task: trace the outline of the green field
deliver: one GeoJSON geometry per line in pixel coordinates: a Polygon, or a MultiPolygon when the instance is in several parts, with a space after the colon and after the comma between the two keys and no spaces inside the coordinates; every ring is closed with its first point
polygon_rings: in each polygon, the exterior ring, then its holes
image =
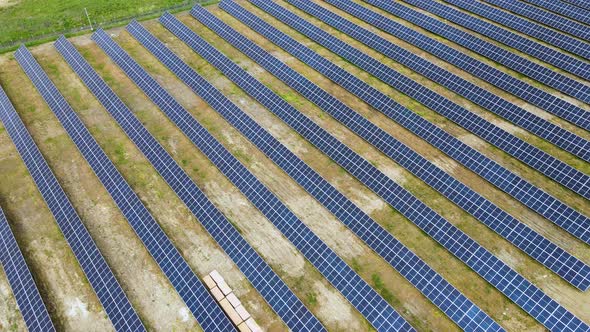
{"type": "Polygon", "coordinates": [[[179,7],[187,8],[196,3],[205,1],[185,0],[94,0],[45,0],[41,1],[31,0],[0,0],[0,48],[3,48],[14,42],[27,41],[56,33],[71,32],[88,26],[88,21],[84,12],[86,7],[93,25],[111,25],[112,22],[151,14],[158,15],[162,10],[179,7]]]}

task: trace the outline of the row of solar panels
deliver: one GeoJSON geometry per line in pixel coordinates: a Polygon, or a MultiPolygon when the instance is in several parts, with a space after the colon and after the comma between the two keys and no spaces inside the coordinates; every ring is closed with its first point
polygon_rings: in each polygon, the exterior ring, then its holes
{"type": "MultiPolygon", "coordinates": [[[[590,198],[590,177],[531,144],[506,131],[489,121],[464,108],[448,99],[388,67],[321,29],[292,15],[285,14],[290,25],[300,32],[387,83],[396,89],[406,94],[470,131],[488,141],[505,152],[581,195],[590,198]],[[365,69],[372,61],[372,71],[365,69]]],[[[473,94],[467,87],[474,85],[415,55],[355,24],[312,2],[300,0],[287,1],[292,4],[384,54],[400,62],[433,80],[448,84],[443,85],[461,92],[467,97],[481,104],[490,104],[489,109],[499,111],[506,103],[485,90],[477,87],[490,97],[486,102],[482,96],[473,94]],[[404,53],[400,58],[393,53],[396,49],[404,53]]],[[[590,156],[589,142],[581,138],[577,139],[570,137],[575,142],[570,147],[576,146],[581,149],[575,153],[586,161],[590,156]]],[[[564,129],[554,129],[555,125],[543,120],[549,128],[544,136],[550,137],[555,132],[555,138],[563,143],[561,147],[570,144],[557,133],[564,129]]],[[[523,110],[523,114],[507,116],[511,118],[524,120],[535,116],[531,113],[523,110]]]]}
{"type": "MultiPolygon", "coordinates": [[[[363,299],[359,298],[358,294],[370,294],[374,291],[367,285],[328,248],[308,229],[298,220],[299,227],[294,227],[285,220],[297,220],[297,217],[291,212],[267,189],[246,169],[217,142],[201,127],[196,122],[179,104],[174,101],[172,97],[165,92],[156,82],[127,55],[103,32],[99,32],[93,37],[97,42],[127,73],[148,95],[169,117],[173,121],[182,129],[184,125],[184,133],[212,160],[229,179],[233,181],[252,202],[282,231],[285,236],[291,240],[318,269],[325,275],[332,275],[336,270],[336,274],[342,274],[340,277],[345,279],[338,279],[338,276],[334,277],[327,277],[351,302],[360,312],[364,314],[375,327],[382,328],[389,326],[392,328],[409,328],[409,325],[391,308],[377,295],[375,297],[371,295],[371,300],[363,299]],[[325,261],[325,257],[332,257],[327,264],[325,261]],[[312,238],[312,242],[308,241],[312,238]]],[[[126,207],[130,211],[125,215],[132,225],[137,224],[133,227],[137,231],[136,227],[147,227],[143,224],[147,223],[155,225],[159,229],[156,223],[146,210],[147,216],[142,219],[137,218],[138,215],[144,215],[142,209],[146,209],[140,202],[138,204],[123,201],[122,197],[126,197],[127,194],[132,197],[136,197],[117,171],[97,145],[91,137],[73,111],[67,104],[67,103],[44,74],[40,68],[25,49],[21,48],[17,53],[17,58],[31,79],[35,82],[37,87],[56,114],[68,132],[74,141],[83,153],[87,151],[85,156],[99,177],[100,179],[100,174],[107,174],[101,179],[119,206],[125,212],[126,207]],[[116,196],[122,193],[126,194],[122,196],[116,196]],[[71,126],[69,131],[67,126],[71,126]],[[117,180],[113,180],[113,176],[117,180]],[[60,113],[63,118],[60,118],[60,113]],[[135,212],[131,210],[136,209],[135,212]]],[[[150,152],[155,146],[159,146],[158,144],[133,116],[131,113],[98,76],[91,68],[65,39],[61,38],[55,45],[68,62],[80,76],[86,84],[97,97],[105,107],[121,125],[132,140],[136,137],[137,141],[133,141],[141,148],[141,144],[147,144],[144,151],[142,148],[142,152],[154,163],[161,162],[162,156],[167,154],[160,146],[162,153],[157,153],[151,152],[155,156],[153,160],[149,158],[150,152]],[[136,120],[135,126],[130,124],[130,117],[136,120]],[[152,143],[145,143],[146,140],[152,143]]],[[[236,83],[242,87],[247,92],[256,98],[274,112],[285,112],[285,110],[290,110],[290,112],[297,112],[297,110],[293,109],[276,95],[274,95],[269,89],[264,90],[264,86],[253,78],[248,76],[246,72],[239,72],[239,68],[233,64],[222,55],[216,53],[217,51],[198,38],[198,36],[178,22],[171,15],[166,15],[161,18],[161,22],[181,39],[188,43],[194,50],[210,61],[215,65],[230,78],[232,73],[236,83]],[[260,93],[264,91],[267,93],[260,93]]],[[[531,234],[530,230],[519,223],[507,214],[500,219],[494,220],[489,218],[487,225],[494,228],[495,222],[505,222],[504,226],[512,227],[516,232],[518,238],[514,238],[514,242],[518,247],[523,240],[526,244],[519,247],[532,255],[539,255],[537,259],[543,262],[542,259],[548,259],[551,263],[548,267],[558,264],[561,267],[553,269],[557,273],[561,273],[558,271],[564,271],[564,266],[567,271],[568,267],[571,271],[581,270],[582,273],[577,274],[570,272],[562,272],[562,277],[579,287],[584,289],[588,287],[587,273],[583,270],[589,268],[564,251],[545,240],[535,233],[531,234]],[[549,252],[542,250],[530,248],[543,248],[547,246],[553,248],[549,252]]],[[[158,41],[140,26],[136,23],[129,25],[129,31],[139,40],[165,64],[190,86],[194,89],[194,91],[207,101],[219,112],[222,113],[219,109],[225,109],[226,113],[233,108],[238,109],[219,93],[217,94],[210,92],[215,90],[203,80],[194,80],[198,75],[194,72],[187,74],[189,67],[184,64],[171,52],[166,50],[165,46],[158,41]]],[[[501,328],[495,323],[477,307],[455,290],[453,295],[453,299],[449,302],[440,302],[440,298],[433,289],[435,289],[439,292],[445,290],[449,291],[450,286],[444,286],[445,281],[438,276],[439,279],[435,279],[436,283],[428,285],[429,287],[420,290],[436,304],[456,322],[460,326],[467,329],[471,329],[478,328],[484,330],[492,330],[501,328]],[[438,298],[440,303],[436,303],[438,298]],[[427,294],[431,291],[431,295],[427,294]]],[[[326,142],[330,142],[330,135],[318,128],[313,128],[327,136],[323,137],[319,136],[320,140],[314,140],[319,143],[314,143],[313,139],[307,137],[301,130],[306,131],[303,125],[292,125],[288,120],[284,120],[305,137],[321,149],[327,154],[342,165],[354,175],[358,177],[364,183],[379,194],[382,187],[377,183],[380,182],[379,177],[367,177],[366,173],[378,173],[377,169],[371,169],[370,164],[362,170],[363,162],[362,158],[351,151],[353,150],[348,151],[346,147],[341,144],[343,153],[341,154],[345,159],[334,157],[338,155],[326,150],[328,147],[333,148],[333,144],[327,145],[326,142]],[[343,165],[352,163],[349,168],[343,165]],[[355,162],[355,157],[359,159],[358,162],[355,162]]],[[[465,234],[457,234],[457,230],[442,218],[435,216],[435,220],[437,217],[443,220],[441,229],[451,233],[455,237],[453,242],[463,245],[468,245],[476,246],[469,249],[480,252],[483,262],[470,263],[466,262],[482,275],[481,268],[486,268],[486,273],[491,272],[490,265],[484,266],[491,263],[497,268],[503,266],[510,269],[499,261],[484,249],[471,240],[467,238],[465,234]],[[466,243],[454,242],[458,240],[463,241],[467,241],[466,243]],[[500,262],[500,266],[495,266],[497,262],[500,262]]],[[[244,52],[253,58],[252,49],[256,49],[255,44],[248,45],[245,38],[239,38],[240,34],[232,30],[207,12],[199,8],[195,8],[192,13],[205,24],[217,32],[235,46],[243,50],[245,50],[235,43],[241,43],[248,46],[244,52]]],[[[326,195],[320,195],[320,189],[324,192],[330,189],[329,184],[325,183],[320,187],[305,187],[313,184],[317,185],[317,183],[301,177],[301,175],[292,175],[292,177],[323,204],[327,206],[331,211],[353,230],[354,230],[350,223],[350,217],[344,219],[342,213],[351,213],[350,209],[338,210],[333,211],[330,207],[335,205],[329,201],[321,200],[326,195]],[[336,211],[341,211],[339,216],[336,211]]],[[[284,66],[288,76],[277,74],[267,67],[267,69],[289,84],[289,81],[296,86],[304,86],[298,90],[295,86],[294,88],[307,97],[313,95],[311,94],[306,95],[305,91],[318,91],[319,87],[315,86],[310,82],[307,84],[302,84],[306,79],[293,75],[289,76],[288,67],[284,66]],[[310,90],[299,90],[307,87],[310,90]]],[[[584,324],[569,313],[562,317],[558,316],[550,317],[546,320],[541,322],[550,328],[566,326],[572,327],[579,323],[584,324]]],[[[531,285],[533,289],[522,289],[525,295],[523,296],[518,291],[513,300],[521,298],[520,306],[534,306],[540,291],[531,285]],[[527,303],[527,290],[530,297],[527,303]]],[[[468,198],[473,199],[470,204],[474,206],[478,204],[483,204],[488,210],[479,208],[480,213],[483,212],[488,218],[499,217],[495,214],[499,213],[501,214],[504,212],[492,206],[486,205],[491,203],[486,201],[480,195],[480,198],[474,197],[470,194],[468,198]]],[[[441,187],[446,185],[447,190],[456,190],[455,186],[461,186],[462,184],[448,176],[445,178],[443,173],[437,173],[433,167],[430,171],[428,169],[424,170],[426,176],[422,178],[427,182],[428,176],[441,176],[451,182],[447,183],[441,182],[441,187]]],[[[404,153],[400,153],[398,158],[407,158],[407,163],[404,167],[413,167],[408,165],[423,165],[427,161],[422,161],[420,156],[414,153],[409,148],[405,147],[404,153]],[[410,155],[409,160],[407,155],[410,155]],[[416,163],[421,162],[422,164],[416,163]]],[[[363,238],[363,236],[358,235],[370,245],[368,241],[385,240],[395,243],[390,241],[397,241],[392,237],[385,236],[385,231],[376,227],[373,220],[368,224],[378,231],[372,234],[374,237],[363,238]]],[[[412,199],[408,197],[409,193],[404,192],[403,188],[399,187],[400,197],[405,198],[409,205],[418,204],[419,210],[423,210],[421,218],[430,217],[434,212],[426,207],[420,207],[421,203],[413,198],[418,203],[413,203],[412,199]]],[[[303,329],[305,327],[309,327],[309,329],[314,329],[322,326],[315,320],[311,318],[306,322],[291,322],[294,324],[299,324],[297,330],[303,329]]],[[[321,107],[327,105],[331,105],[334,100],[329,100],[331,96],[327,95],[314,98],[308,97],[309,99],[313,101],[321,107]]],[[[415,269],[414,273],[401,273],[418,287],[427,287],[419,282],[421,275],[415,273],[419,269],[415,269]]],[[[558,315],[562,315],[564,309],[560,307],[554,302],[547,297],[543,302],[540,308],[534,308],[536,311],[543,310],[542,306],[550,306],[556,305],[561,309],[556,312],[558,315]],[[548,298],[549,302],[544,303],[548,298]]],[[[399,147],[398,142],[393,141],[393,137],[390,136],[385,138],[386,143],[380,143],[384,146],[389,146],[390,151],[394,151],[392,148],[399,147]]],[[[415,259],[408,259],[408,266],[414,267],[418,264],[421,269],[430,269],[416,257],[415,259]]],[[[359,129],[356,133],[376,129],[370,127],[368,122],[358,121],[357,125],[359,129]]],[[[387,255],[392,255],[384,251],[386,249],[376,245],[371,245],[373,249],[387,260],[387,255]]],[[[453,244],[451,243],[445,246],[455,253],[459,258],[463,254],[469,253],[469,251],[461,252],[463,248],[448,248],[453,244]]],[[[528,288],[528,281],[516,274],[516,278],[511,282],[516,282],[520,283],[522,279],[528,288]]],[[[289,174],[289,170],[293,171],[291,167],[281,166],[281,162],[271,158],[289,174]]],[[[221,4],[223,8],[231,7],[233,3],[230,0],[221,4]]],[[[289,160],[288,166],[295,164],[296,157],[293,155],[289,160]]],[[[160,173],[168,171],[168,169],[164,166],[161,168],[154,164],[160,173]]],[[[361,212],[358,216],[357,220],[362,220],[366,222],[368,216],[363,216],[361,212]]],[[[429,184],[445,194],[445,189],[439,189],[444,187],[437,188],[433,181],[429,184]]],[[[141,238],[149,249],[149,240],[145,240],[150,236],[146,235],[146,238],[141,238]]],[[[285,158],[286,154],[282,153],[280,154],[275,154],[275,158],[285,158]]],[[[183,173],[179,167],[177,172],[171,174],[178,176],[178,173],[183,173]]],[[[310,172],[303,173],[307,177],[314,172],[310,169],[310,172]]],[[[397,208],[404,213],[402,205],[398,204],[397,208]]],[[[232,123],[239,129],[243,130],[241,125],[232,123]]],[[[391,202],[394,207],[397,207],[391,200],[391,196],[389,201],[385,196],[386,201],[391,202]]],[[[471,210],[471,214],[480,215],[475,210],[471,210]]],[[[391,158],[403,164],[397,159],[390,153],[391,158]]],[[[373,140],[373,144],[380,145],[379,141],[373,140]]],[[[371,139],[367,138],[361,134],[360,135],[371,143],[371,139]]],[[[169,168],[171,164],[175,164],[169,155],[170,161],[169,168]]],[[[267,155],[271,155],[270,152],[265,151],[261,146],[261,148],[267,155]]],[[[463,200],[456,200],[455,202],[460,205],[463,200]]],[[[415,167],[415,173],[420,171],[419,167],[415,167]]],[[[174,187],[173,180],[167,180],[174,187]]],[[[392,180],[386,179],[385,183],[388,184],[392,180]]],[[[357,235],[358,234],[369,233],[356,231],[357,235]]],[[[511,272],[515,272],[510,270],[506,272],[509,276],[511,272]]],[[[383,137],[374,136],[378,139],[383,139],[383,137]]],[[[274,62],[275,67],[281,67],[274,62]]],[[[285,317],[291,317],[292,312],[285,317]]],[[[469,190],[467,187],[464,188],[460,187],[458,188],[469,190]]],[[[380,148],[383,150],[387,151],[387,148],[380,148]]],[[[381,191],[388,194],[392,192],[381,191]]],[[[407,212],[411,215],[414,213],[409,211],[407,212]]],[[[498,284],[492,282],[497,288],[498,284]]],[[[265,55],[261,49],[261,55],[265,55]]],[[[349,109],[349,113],[355,112],[349,109]]],[[[330,112],[327,113],[334,114],[335,111],[330,112]]],[[[445,239],[444,236],[438,240],[445,239]]],[[[420,226],[425,227],[426,223],[420,226]]],[[[266,57],[271,57],[267,53],[266,57]]],[[[257,287],[260,291],[262,287],[257,287]]],[[[350,206],[353,204],[348,201],[350,206]]],[[[416,224],[420,225],[419,220],[416,224]]],[[[290,327],[289,322],[285,321],[290,327]]],[[[347,107],[342,104],[341,107],[347,107]]],[[[319,179],[322,178],[316,174],[319,179]]],[[[501,276],[502,279],[507,276],[501,276]]],[[[282,297],[286,294],[280,294],[282,297]]],[[[546,316],[547,312],[542,314],[546,316]]],[[[298,162],[303,163],[300,159],[298,162]]],[[[276,311],[277,307],[273,306],[276,311]]],[[[264,68],[265,64],[261,64],[264,68]]],[[[342,112],[342,108],[338,111],[342,112]]],[[[501,282],[499,278],[497,282],[501,282]]],[[[335,104],[338,104],[337,99],[335,104]]],[[[189,203],[185,202],[190,207],[189,203]]],[[[345,121],[347,119],[341,118],[345,121]]],[[[495,277],[489,276],[493,279],[495,277]]],[[[507,295],[512,298],[508,293],[507,295]]],[[[265,23],[261,21],[259,23],[265,23]]],[[[370,132],[374,134],[376,132],[370,132]]],[[[181,193],[179,193],[182,199],[181,193]]],[[[407,217],[409,215],[405,213],[407,217]]],[[[539,317],[534,317],[538,319],[539,317]]],[[[426,233],[433,234],[428,232],[426,233]]]]}
{"type": "MultiPolygon", "coordinates": [[[[523,0],[535,6],[543,8],[549,11],[578,21],[582,23],[590,24],[590,11],[587,10],[581,7],[576,6],[576,5],[561,1],[541,0],[523,0]]],[[[529,6],[524,6],[524,8],[531,10],[535,9],[529,9],[529,6]]],[[[541,15],[547,15],[542,13],[541,15]]],[[[539,23],[543,23],[542,21],[539,23]]]]}
{"type": "MultiPolygon", "coordinates": [[[[574,271],[587,270],[583,263],[566,266],[565,262],[559,259],[563,254],[570,256],[534,231],[507,214],[492,203],[439,168],[348,107],[295,72],[289,71],[285,65],[263,65],[267,70],[283,80],[293,82],[292,87],[361,137],[461,207],[493,229],[533,257],[566,279],[574,271]],[[276,70],[281,67],[286,68],[282,73],[276,70]]],[[[247,12],[232,1],[224,1],[219,6],[224,9],[261,33],[271,41],[286,44],[289,51],[309,54],[313,52],[247,12]]],[[[320,72],[325,72],[312,64],[321,62],[330,63],[316,54],[316,57],[298,57],[303,61],[309,64],[320,72]]],[[[349,86],[342,85],[365,100],[369,96],[376,98],[380,95],[371,90],[360,93],[349,86]]],[[[568,280],[574,284],[582,282],[578,287],[585,290],[588,286],[588,281],[582,281],[583,278],[576,281],[568,280]]],[[[267,1],[255,2],[262,7],[271,8],[267,1]]],[[[261,50],[258,58],[263,59],[268,55],[261,50]]],[[[228,39],[231,34],[226,32],[222,36],[228,39]]],[[[340,77],[353,77],[345,72],[340,77]]],[[[247,47],[234,45],[244,51],[247,47]]],[[[216,61],[213,56],[210,61],[216,61]]]]}

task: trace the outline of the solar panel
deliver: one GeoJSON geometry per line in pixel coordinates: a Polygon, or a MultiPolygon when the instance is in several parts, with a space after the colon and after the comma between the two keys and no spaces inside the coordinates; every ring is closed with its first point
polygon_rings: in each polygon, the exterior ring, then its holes
{"type": "MultiPolygon", "coordinates": [[[[145,331],[144,326],[113,274],[69,200],[14,109],[7,100],[3,103],[1,117],[6,129],[44,199],[56,220],[60,229],[72,250],[82,269],[104,308],[115,329],[119,331],[145,331]]],[[[44,76],[40,74],[42,70],[25,47],[21,46],[15,54],[16,59],[30,79],[39,84],[46,84],[44,76]]]]}
{"type": "MultiPolygon", "coordinates": [[[[265,186],[193,117],[163,89],[156,90],[139,85],[144,91],[177,126],[215,165],[281,232],[344,297],[378,330],[408,331],[413,329],[394,309],[349,266],[316,235],[265,186]]],[[[229,100],[222,98],[222,94],[201,78],[202,85],[198,94],[213,107],[220,107],[220,104],[229,104],[229,100]]],[[[141,44],[152,51],[161,49],[163,45],[145,29],[135,29],[135,35],[141,44]]],[[[142,79],[156,84],[155,80],[149,78],[144,70],[142,79]]]]}
{"type": "MultiPolygon", "coordinates": [[[[452,48],[443,43],[411,29],[386,17],[348,0],[328,0],[327,2],[352,15],[388,33],[432,54],[485,81],[551,113],[561,117],[585,129],[590,131],[590,118],[585,110],[511,76],[489,65],[452,48]]],[[[505,109],[507,114],[514,114],[510,118],[518,125],[528,120],[541,126],[541,132],[551,131],[552,126],[543,127],[550,122],[544,120],[540,122],[538,117],[512,104],[506,104],[505,109]]],[[[381,4],[392,7],[402,5],[398,3],[387,1],[374,1],[368,0],[368,2],[381,4]]]]}
{"type": "MultiPolygon", "coordinates": [[[[46,332],[55,331],[55,329],[35,283],[12,231],[1,208],[0,209],[0,265],[4,270],[20,311],[29,332],[46,332]]],[[[0,108],[2,113],[7,112],[13,107],[4,104],[9,102],[2,88],[0,86],[0,108]]]]}
{"type": "MultiPolygon", "coordinates": [[[[590,104],[590,87],[576,80],[551,70],[528,59],[518,55],[441,21],[399,3],[385,0],[363,0],[368,3],[416,25],[503,65],[519,73],[527,76],[572,97],[576,98],[590,104]]],[[[577,107],[559,98],[556,98],[540,89],[529,85],[528,91],[519,92],[518,96],[527,96],[526,100],[547,110],[552,109],[554,114],[563,118],[584,128],[588,128],[588,117],[585,110],[579,111],[577,107]],[[558,105],[559,110],[555,110],[553,105],[558,105]]],[[[497,69],[490,67],[489,74],[484,76],[490,81],[496,81],[507,76],[503,72],[498,73],[497,69]]],[[[508,90],[508,83],[496,85],[516,95],[521,83],[513,83],[517,88],[508,90]]],[[[516,81],[508,75],[506,81],[516,81]]]]}
{"type": "Polygon", "coordinates": [[[590,64],[573,56],[561,52],[557,50],[539,43],[532,39],[526,38],[518,34],[506,29],[465,13],[452,7],[433,0],[402,0],[405,2],[436,15],[444,19],[485,36],[545,62],[573,74],[590,81],[590,64]]]}
{"type": "Polygon", "coordinates": [[[480,2],[464,0],[443,0],[446,2],[487,19],[515,30],[524,34],[535,38],[589,60],[590,58],[590,45],[587,43],[554,30],[542,26],[535,23],[485,4],[480,2]]]}
{"type": "Polygon", "coordinates": [[[523,0],[534,5],[548,10],[553,12],[578,21],[582,23],[590,24],[590,11],[565,2],[560,1],[544,0],[523,0]]]}
{"type": "MultiPolygon", "coordinates": [[[[535,259],[577,287],[584,289],[590,286],[590,267],[581,262],[572,265],[571,262],[578,260],[505,212],[491,202],[444,171],[344,104],[309,81],[302,85],[309,87],[309,89],[292,87],[369,143],[453,202],[535,259]]],[[[256,25],[256,30],[273,42],[286,44],[302,53],[308,53],[312,51],[245,10],[232,1],[223,1],[220,6],[250,26],[256,25]]],[[[318,56],[301,58],[304,63],[317,63],[326,60],[318,56]]],[[[365,90],[364,92],[358,91],[359,98],[370,95],[375,98],[388,97],[365,90]]],[[[395,103],[393,105],[399,113],[410,113],[410,111],[395,103]]],[[[210,56],[209,62],[215,62],[217,57],[210,56]]],[[[343,72],[343,77],[351,74],[343,72]]],[[[301,82],[306,78],[300,77],[301,82]]]]}
{"type": "MultiPolygon", "coordinates": [[[[271,28],[263,29],[257,29],[286,50],[383,113],[426,140],[459,162],[511,195],[518,200],[586,242],[590,243],[590,220],[582,214],[571,208],[517,176],[493,161],[416,114],[402,107],[390,98],[307,48],[284,35],[271,28]]],[[[293,14],[282,7],[270,2],[252,1],[257,5],[271,15],[284,22],[290,23],[304,31],[304,27],[313,26],[293,14]]],[[[375,68],[380,68],[380,62],[348,46],[341,54],[355,54],[359,57],[349,57],[349,61],[364,66],[368,70],[375,68]],[[364,64],[373,64],[369,68],[364,64]]],[[[410,80],[404,80],[397,85],[407,93],[412,93],[413,89],[421,89],[421,86],[410,80]]],[[[458,108],[462,113],[455,114],[451,113],[455,119],[465,119],[473,114],[466,110],[458,108]]],[[[257,19],[250,14],[243,22],[255,29],[257,19]]],[[[221,4],[222,8],[239,7],[226,0],[221,4]]],[[[433,93],[424,94],[432,98],[437,96],[433,93]]],[[[449,108],[440,108],[445,113],[449,108]]],[[[489,126],[484,128],[489,131],[489,126]]],[[[425,102],[431,99],[425,98],[425,102]]]]}
{"type": "Polygon", "coordinates": [[[589,3],[585,0],[562,0],[568,3],[572,4],[580,8],[584,8],[585,9],[590,10],[590,3],[589,3]]]}
{"type": "MultiPolygon", "coordinates": [[[[279,107],[275,105],[284,105],[284,100],[263,85],[259,85],[259,90],[247,90],[249,94],[260,102],[278,117],[387,202],[449,251],[547,327],[556,330],[590,330],[588,326],[546,295],[539,289],[513,270],[468,236],[424,204],[372,165],[315,123],[292,107],[279,107]]],[[[309,85],[309,81],[302,79],[289,67],[201,8],[196,6],[191,12],[200,22],[225,36],[227,41],[238,48],[270,72],[277,72],[272,68],[280,68],[289,74],[288,81],[298,85],[309,85]],[[236,45],[243,42],[248,47],[241,48],[236,45]]],[[[236,79],[232,74],[231,79],[236,79]]]]}
{"type": "MultiPolygon", "coordinates": [[[[589,27],[561,16],[541,9],[529,4],[518,1],[492,0],[483,0],[491,4],[532,20],[569,34],[587,41],[590,40],[590,29],[589,27]]],[[[503,11],[498,10],[497,12],[501,14],[504,19],[510,19],[521,23],[526,22],[522,26],[529,28],[527,21],[515,15],[505,15],[503,11]]],[[[584,19],[590,20],[590,16],[584,19]]]]}
{"type": "MultiPolygon", "coordinates": [[[[195,273],[191,269],[180,253],[114,165],[64,98],[60,95],[53,94],[54,98],[47,101],[69,135],[90,165],[144,245],[185,303],[202,328],[209,331],[225,331],[233,329],[233,325],[195,273]]],[[[105,107],[115,107],[116,96],[112,92],[71,44],[62,36],[55,44],[56,48],[72,68],[89,88],[100,100],[105,107]]]]}
{"type": "MultiPolygon", "coordinates": [[[[95,72],[88,70],[86,80],[93,92],[129,137],[137,146],[210,234],[231,258],[268,303],[291,329],[305,331],[320,331],[324,329],[319,322],[270,267],[254,250],[245,240],[227,218],[215,207],[198,187],[133,114],[95,72]]],[[[98,30],[92,37],[109,55],[120,61],[132,61],[126,53],[102,30],[98,30]]],[[[150,89],[161,89],[161,86],[150,85],[150,89]]],[[[206,315],[213,313],[205,311],[200,314],[206,315]]],[[[207,331],[210,326],[202,326],[207,331]]]]}
{"type": "MultiPolygon", "coordinates": [[[[396,239],[382,227],[277,140],[238,107],[219,94],[219,98],[225,101],[213,108],[243,134],[282,169],[364,241],[371,248],[399,272],[462,328],[474,331],[496,331],[502,329],[492,319],[432,269],[428,265],[396,239]]],[[[149,48],[154,50],[153,54],[197,94],[216,89],[209,84],[195,71],[158,40],[154,40],[149,48]]],[[[170,14],[166,14],[159,19],[163,24],[180,38],[194,47],[198,47],[205,59],[218,58],[231,65],[222,54],[195,34],[170,14]]],[[[126,27],[128,31],[139,40],[145,40],[145,29],[135,22],[126,27]]],[[[245,71],[239,71],[238,75],[243,75],[245,81],[253,80],[245,71]]],[[[190,117],[187,112],[181,116],[190,117]]]]}
{"type": "MultiPolygon", "coordinates": [[[[586,161],[590,161],[590,141],[589,141],[513,104],[466,80],[379,36],[343,18],[329,10],[312,2],[303,0],[289,0],[290,3],[366,45],[449,89],[491,112],[520,127],[577,156],[586,161]]],[[[331,43],[331,50],[348,47],[352,47],[329,33],[308,23],[307,28],[311,31],[306,33],[310,38],[324,40],[324,44],[331,43]]],[[[541,150],[528,145],[531,153],[541,150]]],[[[560,163],[565,169],[570,168],[566,163],[560,163]]],[[[547,158],[559,161],[547,154],[547,158]]],[[[539,172],[543,172],[545,168],[539,168],[539,172]]],[[[383,68],[391,69],[382,64],[383,68]]]]}

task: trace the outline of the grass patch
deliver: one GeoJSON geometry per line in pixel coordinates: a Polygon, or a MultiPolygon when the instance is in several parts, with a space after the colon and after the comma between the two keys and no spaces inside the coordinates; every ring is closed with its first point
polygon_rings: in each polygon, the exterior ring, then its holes
{"type": "Polygon", "coordinates": [[[231,219],[228,216],[227,218],[228,220],[231,224],[238,232],[239,234],[243,234],[243,232],[239,226],[231,219]]]}
{"type": "Polygon", "coordinates": [[[382,280],[379,274],[372,274],[371,278],[374,286],[375,288],[380,294],[383,298],[385,300],[389,303],[396,306],[401,304],[397,298],[387,289],[382,280]]]}
{"type": "Polygon", "coordinates": [[[287,91],[283,92],[278,93],[280,97],[290,104],[293,105],[297,106],[301,106],[303,103],[299,95],[296,93],[292,91],[287,91]]]}
{"type": "Polygon", "coordinates": [[[356,258],[353,258],[351,264],[351,266],[355,272],[360,273],[361,273],[363,269],[362,267],[356,258]]]}
{"type": "Polygon", "coordinates": [[[306,301],[307,305],[311,306],[315,306],[317,303],[317,296],[316,294],[312,292],[308,292],[306,295],[306,301]]]}
{"type": "Polygon", "coordinates": [[[14,0],[12,4],[0,9],[0,45],[9,43],[37,38],[44,41],[44,36],[60,32],[71,32],[88,27],[88,19],[84,11],[86,9],[94,26],[103,25],[108,25],[119,20],[129,20],[133,17],[142,16],[153,14],[158,16],[162,11],[184,6],[188,8],[197,2],[186,0],[117,0],[101,1],[79,0],[47,0],[43,1],[27,0],[14,0]]]}

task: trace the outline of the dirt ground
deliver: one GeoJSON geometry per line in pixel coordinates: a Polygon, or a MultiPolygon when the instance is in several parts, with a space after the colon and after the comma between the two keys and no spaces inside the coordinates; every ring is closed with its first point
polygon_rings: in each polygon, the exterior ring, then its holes
{"type": "MultiPolygon", "coordinates": [[[[193,331],[199,326],[155,263],[50,110],[10,54],[0,55],[0,84],[4,88],[146,326],[151,330],[193,331]]],[[[327,328],[336,331],[370,331],[367,321],[345,299],[207,159],[86,35],[70,39],[74,45],[222,212],[327,328]]],[[[380,284],[379,292],[414,326],[421,331],[458,330],[456,325],[414,287],[285,174],[121,28],[108,32],[221,142],[315,232],[371,285],[380,284]]],[[[249,311],[266,331],[283,331],[287,328],[242,274],[74,74],[50,43],[30,49],[99,143],[197,274],[202,276],[214,269],[219,270],[249,311]]],[[[354,178],[246,94],[154,20],[143,24],[183,59],[295,153],[508,330],[542,330],[542,326],[354,178]]],[[[56,325],[63,331],[104,331],[112,327],[4,129],[0,126],[0,200],[56,325]]],[[[519,272],[576,315],[590,324],[590,295],[579,292],[426,185],[247,58],[185,12],[177,15],[183,22],[288,101],[519,272]]],[[[445,155],[260,36],[213,5],[212,12],[290,66],[449,173],[582,260],[590,264],[590,248],[511,198],[445,155]]],[[[374,78],[297,33],[245,1],[239,3],[283,31],[295,37],[324,56],[528,180],[590,216],[588,202],[374,78]]],[[[284,2],[280,4],[399,71],[428,86],[583,171],[589,172],[590,165],[544,142],[308,16],[284,2]]],[[[22,330],[22,318],[14,313],[16,307],[4,275],[0,274],[0,327],[22,330]]],[[[590,140],[590,134],[519,100],[447,64],[448,69],[590,140]]],[[[376,29],[370,30],[442,66],[442,61],[376,29]]],[[[321,4],[363,26],[369,26],[325,4],[321,4]]],[[[444,40],[446,44],[483,60],[474,54],[444,40]]],[[[542,88],[563,98],[558,92],[542,88]]],[[[397,20],[424,33],[409,23],[397,20]]]]}

